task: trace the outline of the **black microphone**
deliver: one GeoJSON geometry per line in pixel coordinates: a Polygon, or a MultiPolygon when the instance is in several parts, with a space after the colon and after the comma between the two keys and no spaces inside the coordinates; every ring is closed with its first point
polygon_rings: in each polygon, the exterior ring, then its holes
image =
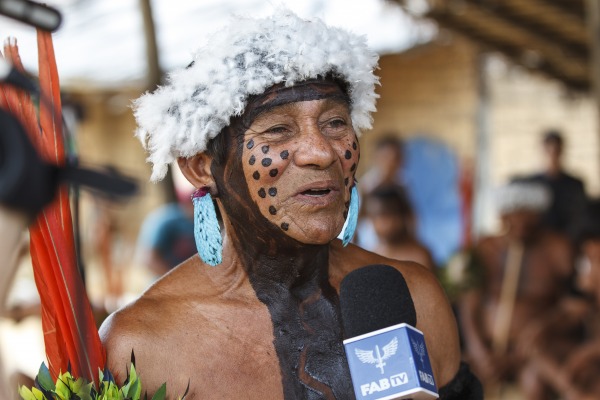
{"type": "Polygon", "coordinates": [[[340,304],[345,338],[344,343],[356,397],[360,400],[393,399],[434,399],[439,397],[427,351],[422,333],[415,328],[417,317],[413,301],[405,279],[399,271],[391,266],[378,264],[363,267],[349,273],[342,281],[340,287],[340,304]]]}
{"type": "Polygon", "coordinates": [[[0,0],[0,14],[19,21],[31,26],[52,32],[56,31],[60,26],[62,22],[62,16],[59,11],[46,5],[27,0],[0,0]]]}

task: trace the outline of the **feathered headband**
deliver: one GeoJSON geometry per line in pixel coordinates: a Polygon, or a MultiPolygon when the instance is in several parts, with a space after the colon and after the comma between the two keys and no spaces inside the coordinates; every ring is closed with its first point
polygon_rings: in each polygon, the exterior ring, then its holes
{"type": "Polygon", "coordinates": [[[169,164],[179,157],[190,157],[206,150],[208,141],[216,136],[230,122],[230,118],[243,114],[249,96],[260,94],[273,85],[284,82],[287,87],[297,82],[330,74],[343,80],[348,86],[353,126],[359,136],[362,129],[371,129],[372,119],[370,114],[375,111],[377,77],[373,72],[377,65],[378,55],[367,47],[365,39],[338,28],[328,27],[318,19],[307,21],[286,10],[280,10],[270,17],[262,19],[241,18],[208,40],[207,45],[197,51],[189,67],[169,73],[167,85],[158,88],[154,93],[146,93],[134,102],[134,114],[138,124],[136,135],[150,154],[147,160],[153,164],[152,181],[158,181],[165,176],[169,164]]]}

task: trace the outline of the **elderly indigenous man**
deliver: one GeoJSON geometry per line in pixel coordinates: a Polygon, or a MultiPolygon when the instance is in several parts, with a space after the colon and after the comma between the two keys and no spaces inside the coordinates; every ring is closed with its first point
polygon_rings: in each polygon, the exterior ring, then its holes
{"type": "MultiPolygon", "coordinates": [[[[341,279],[355,268],[377,263],[392,265],[403,273],[414,301],[418,320],[417,327],[424,332],[435,376],[445,398],[470,398],[467,394],[478,382],[460,362],[456,325],[450,307],[434,276],[420,265],[389,260],[337,240],[348,213],[355,214],[355,174],[359,156],[358,131],[370,127],[370,112],[374,110],[377,56],[368,50],[363,40],[338,29],[329,28],[319,21],[305,21],[284,10],[266,19],[241,19],[212,39],[187,68],[171,74],[169,84],[136,101],[139,134],[149,147],[154,168],[153,179],[161,179],[169,162],[177,161],[187,179],[200,190],[195,198],[198,253],[159,280],[136,301],[108,318],[101,330],[112,372],[122,371],[134,350],[138,372],[150,394],[166,381],[170,394],[182,394],[190,382],[189,398],[214,399],[352,399],[354,395],[342,342],[338,292],[341,279]],[[219,233],[211,198],[215,198],[222,217],[222,229],[219,233]]],[[[352,233],[344,232],[346,243],[352,233]]]]}

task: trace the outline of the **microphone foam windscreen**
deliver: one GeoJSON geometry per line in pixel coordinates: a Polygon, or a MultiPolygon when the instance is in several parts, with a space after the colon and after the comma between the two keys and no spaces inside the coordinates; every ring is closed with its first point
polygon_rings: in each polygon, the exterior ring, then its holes
{"type": "Polygon", "coordinates": [[[342,281],[340,287],[340,304],[345,338],[350,338],[402,323],[406,323],[412,326],[416,325],[417,319],[413,301],[403,275],[396,269],[390,266],[378,264],[365,266],[351,272],[342,281]]]}

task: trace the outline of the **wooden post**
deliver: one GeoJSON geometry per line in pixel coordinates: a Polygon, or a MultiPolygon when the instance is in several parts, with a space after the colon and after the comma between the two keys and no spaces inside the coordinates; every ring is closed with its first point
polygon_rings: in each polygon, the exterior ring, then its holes
{"type": "MultiPolygon", "coordinates": [[[[596,120],[597,124],[597,131],[599,142],[600,140],[600,1],[596,0],[586,0],[586,16],[589,34],[589,42],[591,58],[590,61],[590,67],[592,86],[592,95],[596,103],[597,116],[596,120]]],[[[600,147],[599,150],[599,157],[600,159],[600,147]]]]}
{"type": "MultiPolygon", "coordinates": [[[[147,71],[146,81],[148,90],[153,90],[161,83],[163,72],[160,66],[160,60],[157,42],[155,24],[152,11],[151,0],[140,0],[140,7],[143,19],[145,47],[146,47],[147,71]]],[[[160,183],[166,202],[176,202],[177,198],[172,174],[169,168],[167,175],[160,183]]]]}
{"type": "Polygon", "coordinates": [[[476,67],[478,76],[478,103],[475,123],[477,132],[476,142],[477,156],[475,167],[474,200],[474,206],[472,212],[472,236],[473,240],[477,240],[485,231],[486,225],[486,218],[490,205],[493,203],[492,198],[491,172],[491,137],[490,114],[490,96],[488,84],[486,62],[488,56],[484,51],[479,50],[476,67]]]}
{"type": "Polygon", "coordinates": [[[162,74],[160,66],[155,27],[150,0],[140,0],[140,8],[142,12],[144,32],[144,38],[146,50],[147,68],[148,68],[146,77],[149,90],[153,90],[161,82],[162,74]]]}

